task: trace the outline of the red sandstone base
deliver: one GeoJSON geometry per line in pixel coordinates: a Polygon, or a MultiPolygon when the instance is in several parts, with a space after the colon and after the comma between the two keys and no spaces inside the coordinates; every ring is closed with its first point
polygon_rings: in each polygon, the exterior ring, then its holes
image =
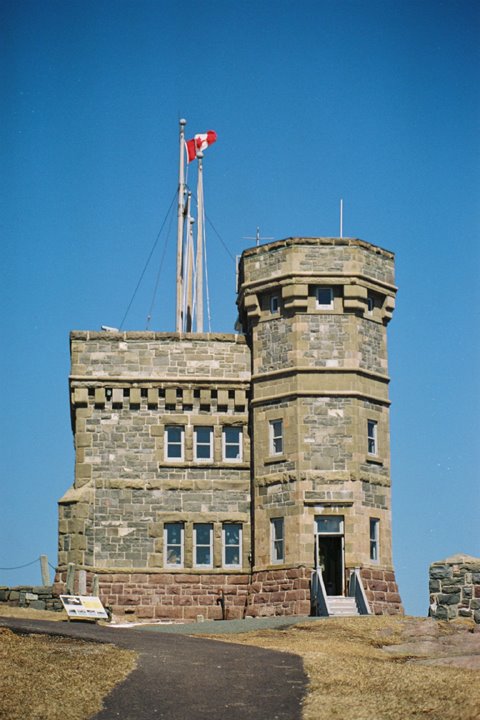
{"type": "MultiPolygon", "coordinates": [[[[296,568],[270,570],[244,574],[203,575],[172,573],[98,573],[101,600],[117,615],[133,615],[140,619],[183,621],[195,620],[200,615],[207,619],[240,619],[246,617],[310,615],[310,568],[300,567],[296,568]],[[223,617],[220,599],[223,595],[225,615],[223,617]]],[[[403,612],[394,574],[378,570],[362,570],[362,579],[372,611],[376,614],[394,614],[403,612]]],[[[56,578],[56,591],[63,592],[66,572],[59,572],[56,578]]],[[[92,574],[88,573],[87,587],[91,586],[92,574]]]]}

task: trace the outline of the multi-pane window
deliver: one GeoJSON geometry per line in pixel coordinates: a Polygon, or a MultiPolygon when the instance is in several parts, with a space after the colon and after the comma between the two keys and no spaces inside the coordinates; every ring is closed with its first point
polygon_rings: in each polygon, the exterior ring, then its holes
{"type": "Polygon", "coordinates": [[[316,303],[318,308],[329,309],[333,308],[333,288],[320,286],[316,288],[316,303]]]}
{"type": "Polygon", "coordinates": [[[275,518],[271,519],[271,557],[272,563],[279,563],[284,562],[285,556],[284,531],[284,517],[280,518],[275,518]]]}
{"type": "Polygon", "coordinates": [[[377,562],[379,559],[379,527],[380,521],[374,518],[370,518],[370,560],[377,562]]]}
{"type": "Polygon", "coordinates": [[[283,453],[283,420],[274,420],[270,422],[269,426],[270,436],[270,455],[278,455],[283,453]]]}
{"type": "Polygon", "coordinates": [[[209,523],[199,523],[194,525],[194,565],[197,567],[212,567],[213,563],[213,525],[209,523]]]}
{"type": "Polygon", "coordinates": [[[378,451],[377,436],[377,422],[372,420],[368,420],[367,425],[367,432],[368,454],[371,455],[377,455],[378,451]]]}
{"type": "Polygon", "coordinates": [[[183,523],[166,523],[164,527],[164,564],[168,567],[183,567],[184,528],[183,527],[183,523]]]}
{"type": "Polygon", "coordinates": [[[194,431],[195,439],[195,460],[200,461],[208,461],[213,459],[213,427],[209,426],[197,426],[194,431]]]}
{"type": "Polygon", "coordinates": [[[222,434],[222,440],[223,460],[233,462],[235,461],[240,462],[242,459],[242,430],[240,427],[230,426],[224,426],[222,434]]]}
{"type": "Polygon", "coordinates": [[[223,567],[241,567],[242,561],[241,544],[242,546],[242,528],[241,524],[235,523],[227,523],[223,525],[223,567]]]}
{"type": "Polygon", "coordinates": [[[166,426],[165,431],[165,459],[174,460],[182,460],[184,453],[184,428],[181,426],[166,426]]]}

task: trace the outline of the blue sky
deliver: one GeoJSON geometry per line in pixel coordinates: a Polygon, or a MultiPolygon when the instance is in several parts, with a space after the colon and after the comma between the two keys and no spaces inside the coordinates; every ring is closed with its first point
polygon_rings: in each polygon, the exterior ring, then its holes
{"type": "MultiPolygon", "coordinates": [[[[474,0],[337,0],[257,2],[48,1],[4,0],[0,3],[1,63],[1,337],[2,406],[1,425],[0,568],[27,564],[44,552],[56,564],[56,502],[72,483],[74,458],[68,404],[69,330],[120,324],[177,188],[178,118],[187,117],[187,136],[214,128],[219,139],[204,157],[212,330],[231,331],[235,320],[235,258],[256,231],[278,239],[292,235],[339,235],[339,200],[344,197],[344,234],[386,247],[397,254],[398,306],[389,329],[394,547],[397,577],[407,612],[424,615],[428,605],[427,572],[429,563],[458,552],[480,556],[480,424],[479,241],[480,219],[480,45],[480,4],[474,0]]],[[[123,328],[145,330],[163,252],[164,256],[150,329],[174,330],[175,227],[167,221],[123,328]]],[[[39,569],[32,565],[22,570],[0,571],[0,585],[39,581],[39,569]]]]}

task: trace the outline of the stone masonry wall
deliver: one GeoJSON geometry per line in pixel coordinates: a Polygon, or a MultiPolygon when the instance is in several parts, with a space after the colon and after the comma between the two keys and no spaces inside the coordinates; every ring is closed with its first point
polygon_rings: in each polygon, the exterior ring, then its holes
{"type": "Polygon", "coordinates": [[[30,586],[7,587],[3,586],[0,587],[0,608],[2,604],[13,607],[18,607],[35,609],[40,610],[61,611],[63,606],[53,586],[30,586]]]}
{"type": "MultiPolygon", "coordinates": [[[[256,573],[214,574],[185,572],[165,573],[99,573],[100,597],[103,603],[110,606],[116,615],[132,615],[140,619],[156,619],[178,621],[192,621],[200,614],[206,619],[222,619],[221,605],[217,602],[222,592],[225,599],[226,619],[240,619],[244,617],[260,617],[276,615],[308,615],[310,610],[310,569],[299,567],[265,571],[256,573]]],[[[56,587],[59,593],[63,590],[66,577],[64,572],[57,575],[56,587]]]]}
{"type": "Polygon", "coordinates": [[[376,569],[362,568],[360,572],[362,581],[365,591],[372,613],[377,615],[386,614],[403,614],[403,608],[396,581],[394,572],[381,569],[376,569]]]}
{"type": "Polygon", "coordinates": [[[435,562],[430,566],[429,575],[430,607],[429,615],[440,620],[448,620],[460,617],[473,618],[476,623],[480,623],[480,558],[476,558],[466,555],[459,554],[442,561],[435,562]]]}

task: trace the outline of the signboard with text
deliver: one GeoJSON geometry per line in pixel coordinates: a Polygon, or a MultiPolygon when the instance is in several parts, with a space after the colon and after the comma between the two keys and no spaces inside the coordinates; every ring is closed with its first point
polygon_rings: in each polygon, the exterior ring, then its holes
{"type": "Polygon", "coordinates": [[[82,619],[108,619],[108,615],[99,598],[94,596],[64,595],[60,595],[60,598],[69,618],[82,619]]]}

